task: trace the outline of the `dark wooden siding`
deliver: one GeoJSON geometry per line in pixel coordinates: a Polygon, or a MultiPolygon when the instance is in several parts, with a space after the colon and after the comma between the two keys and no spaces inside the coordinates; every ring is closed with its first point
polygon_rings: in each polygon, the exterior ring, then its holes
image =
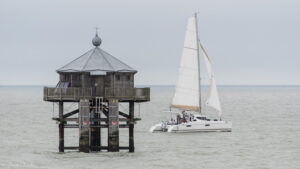
{"type": "Polygon", "coordinates": [[[105,85],[104,83],[105,87],[105,88],[109,88],[113,87],[112,83],[113,85],[113,81],[114,73],[108,72],[105,77],[105,85]]]}
{"type": "Polygon", "coordinates": [[[115,72],[114,82],[115,80],[114,85],[114,87],[117,88],[133,88],[134,86],[134,81],[132,80],[134,80],[133,76],[134,78],[134,73],[121,73],[117,72],[116,74],[115,72]]]}
{"type": "Polygon", "coordinates": [[[59,77],[61,83],[62,82],[69,82],[69,87],[81,87],[82,85],[82,73],[59,73],[60,79],[59,77]]]}
{"type": "Polygon", "coordinates": [[[93,92],[95,96],[99,96],[104,95],[104,91],[105,87],[104,88],[105,82],[105,76],[103,75],[95,75],[91,76],[91,83],[93,90],[93,92]]]}
{"type": "Polygon", "coordinates": [[[91,76],[89,72],[82,72],[80,73],[59,73],[60,77],[60,82],[69,82],[69,86],[67,87],[84,88],[90,88],[94,89],[92,90],[94,94],[92,95],[103,95],[105,91],[106,88],[116,88],[114,89],[123,88],[134,88],[134,73],[122,72],[109,72],[105,75],[93,75],[91,76]]]}

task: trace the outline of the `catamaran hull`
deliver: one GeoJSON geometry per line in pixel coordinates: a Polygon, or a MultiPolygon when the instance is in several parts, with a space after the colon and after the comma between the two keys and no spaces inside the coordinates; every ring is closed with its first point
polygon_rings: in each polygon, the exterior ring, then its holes
{"type": "Polygon", "coordinates": [[[173,133],[178,133],[197,132],[231,132],[232,130],[232,124],[231,122],[217,121],[218,122],[206,123],[187,123],[176,125],[168,126],[168,132],[173,133]]]}
{"type": "Polygon", "coordinates": [[[231,122],[223,121],[211,121],[209,122],[194,122],[184,123],[176,125],[167,125],[163,126],[160,122],[160,124],[157,124],[151,127],[149,131],[152,133],[161,132],[180,133],[186,133],[191,132],[189,133],[196,132],[231,132],[232,130],[232,124],[231,122]]]}
{"type": "Polygon", "coordinates": [[[165,126],[167,127],[162,127],[162,126],[161,122],[160,124],[157,124],[151,127],[149,131],[149,132],[153,133],[162,132],[167,132],[168,130],[169,125],[165,126]]]}

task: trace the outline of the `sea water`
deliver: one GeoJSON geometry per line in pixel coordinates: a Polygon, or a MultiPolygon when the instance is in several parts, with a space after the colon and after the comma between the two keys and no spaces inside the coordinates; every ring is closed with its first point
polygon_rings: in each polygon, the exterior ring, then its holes
{"type": "MultiPolygon", "coordinates": [[[[135,125],[135,152],[129,154],[126,150],[114,153],[101,152],[95,153],[82,153],[75,151],[67,151],[63,153],[58,153],[58,126],[51,118],[57,116],[57,105],[52,103],[43,101],[43,88],[39,86],[0,86],[0,169],[19,169],[23,168],[30,169],[88,169],[92,168],[111,169],[125,168],[136,169],[168,169],[193,168],[198,169],[202,168],[227,169],[231,168],[250,169],[293,169],[300,168],[300,87],[296,86],[219,86],[220,99],[223,110],[223,119],[233,121],[233,132],[184,133],[148,133],[149,128],[162,120],[170,119],[170,114],[163,111],[168,109],[175,88],[171,86],[151,86],[151,102],[136,104],[135,109],[135,116],[143,119],[135,125]]],[[[78,129],[65,129],[65,146],[78,146],[78,129]]],[[[120,146],[128,146],[128,130],[120,129],[120,146]]],[[[76,104],[66,104],[64,108],[66,112],[76,108],[76,104]]],[[[211,110],[204,109],[211,118],[217,118],[217,114],[211,110]]],[[[107,145],[107,137],[103,135],[102,144],[107,145]]],[[[126,112],[126,104],[121,107],[126,112]]]]}

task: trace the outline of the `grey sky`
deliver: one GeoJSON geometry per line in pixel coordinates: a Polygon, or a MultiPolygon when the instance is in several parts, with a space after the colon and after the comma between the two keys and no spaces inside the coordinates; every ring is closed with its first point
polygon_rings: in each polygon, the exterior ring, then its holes
{"type": "Polygon", "coordinates": [[[136,77],[136,84],[175,84],[178,70],[187,20],[195,11],[199,11],[199,30],[200,38],[213,63],[217,84],[300,84],[300,1],[296,0],[184,0],[180,1],[172,0],[151,0],[147,1],[137,0],[53,0],[49,1],[35,0],[0,0],[0,85],[15,84],[56,84],[58,79],[55,70],[92,48],[91,41],[95,33],[95,26],[100,27],[99,34],[103,41],[101,48],[118,58],[139,71],[136,77]]]}

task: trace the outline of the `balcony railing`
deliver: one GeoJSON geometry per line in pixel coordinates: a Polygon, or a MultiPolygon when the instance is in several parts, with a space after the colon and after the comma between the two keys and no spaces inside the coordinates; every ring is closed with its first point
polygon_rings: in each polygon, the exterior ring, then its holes
{"type": "Polygon", "coordinates": [[[50,100],[73,100],[86,99],[90,99],[92,95],[92,88],[56,88],[44,87],[44,99],[45,101],[50,100]]]}
{"type": "Polygon", "coordinates": [[[117,98],[122,99],[139,100],[141,99],[150,100],[150,88],[106,88],[105,91],[105,97],[108,98],[117,98]]]}
{"type": "Polygon", "coordinates": [[[131,101],[129,100],[144,101],[149,101],[150,99],[150,88],[104,88],[106,89],[99,87],[95,88],[56,88],[44,87],[44,100],[47,101],[77,101],[81,99],[91,99],[95,97],[102,97],[106,99],[113,98],[126,101],[126,100],[131,101]]]}

